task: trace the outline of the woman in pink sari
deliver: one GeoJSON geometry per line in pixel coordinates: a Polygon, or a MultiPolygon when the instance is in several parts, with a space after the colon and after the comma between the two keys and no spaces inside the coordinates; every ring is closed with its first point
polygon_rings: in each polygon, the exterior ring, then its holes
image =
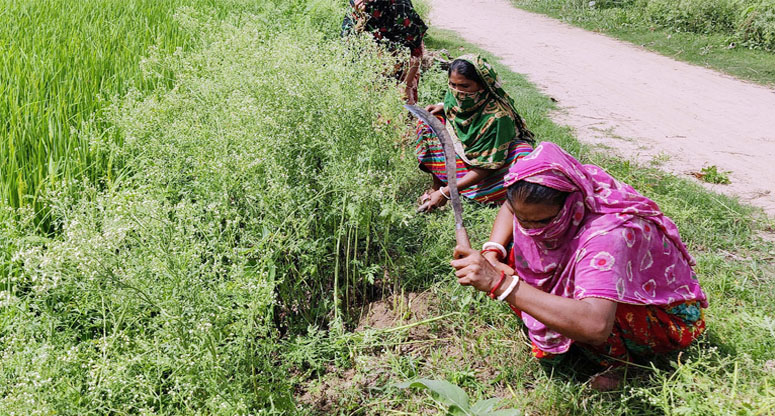
{"type": "MultiPolygon", "coordinates": [[[[481,252],[457,247],[452,265],[461,284],[473,286],[508,304],[525,322],[536,358],[550,358],[565,353],[574,343],[605,367],[615,367],[628,362],[632,356],[647,356],[686,348],[705,328],[703,308],[707,308],[707,301],[692,267],[695,263],[682,242],[675,224],[661,212],[655,203],[594,165],[583,165],[555,144],[545,141],[511,168],[505,179],[507,201],[497,215],[490,239],[481,252]],[[511,241],[514,246],[509,253],[504,249],[511,241]]],[[[592,378],[592,387],[603,390],[617,387],[621,376],[614,370],[592,378]]]]}

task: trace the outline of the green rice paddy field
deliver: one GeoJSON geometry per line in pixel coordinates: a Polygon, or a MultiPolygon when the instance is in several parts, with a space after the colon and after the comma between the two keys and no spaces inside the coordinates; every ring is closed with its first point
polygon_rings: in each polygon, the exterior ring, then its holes
{"type": "MultiPolygon", "coordinates": [[[[516,409],[516,414],[775,414],[775,312],[773,222],[751,208],[649,167],[639,167],[578,143],[568,130],[553,124],[546,115],[553,105],[521,76],[497,66],[520,111],[540,139],[556,141],[585,162],[597,163],[652,198],[676,221],[699,265],[697,269],[710,300],[707,335],[685,352],[631,369],[621,390],[605,393],[591,391],[585,383],[589,370],[574,359],[548,369],[530,359],[525,336],[507,308],[456,284],[448,264],[454,240],[452,212],[415,216],[415,197],[427,184],[414,163],[411,125],[394,82],[382,75],[394,65],[369,39],[340,40],[339,29],[344,3],[334,0],[151,0],[0,1],[0,327],[0,415],[340,414],[344,415],[447,414],[448,404],[425,390],[400,388],[396,384],[418,378],[443,380],[461,387],[473,401],[498,397],[497,409],[516,409]]],[[[495,210],[468,204],[464,207],[474,246],[486,239],[495,210]]],[[[445,86],[445,73],[435,67],[422,75],[421,103],[437,101],[445,86]]],[[[426,45],[460,54],[479,51],[450,34],[431,30],[426,45]]]]}

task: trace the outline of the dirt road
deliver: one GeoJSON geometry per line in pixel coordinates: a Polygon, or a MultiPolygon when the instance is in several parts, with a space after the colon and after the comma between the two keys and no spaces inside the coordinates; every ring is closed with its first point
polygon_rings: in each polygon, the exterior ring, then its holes
{"type": "Polygon", "coordinates": [[[676,61],[636,46],[567,25],[554,19],[516,9],[506,0],[429,0],[432,5],[431,24],[437,28],[453,30],[466,40],[493,53],[515,71],[523,74],[548,95],[558,100],[559,109],[551,116],[556,122],[573,127],[583,142],[609,145],[623,156],[641,164],[658,163],[662,169],[684,176],[712,165],[729,172],[730,185],[705,185],[716,191],[740,197],[745,202],[761,207],[771,216],[775,216],[775,90],[735,79],[711,70],[676,61]]]}

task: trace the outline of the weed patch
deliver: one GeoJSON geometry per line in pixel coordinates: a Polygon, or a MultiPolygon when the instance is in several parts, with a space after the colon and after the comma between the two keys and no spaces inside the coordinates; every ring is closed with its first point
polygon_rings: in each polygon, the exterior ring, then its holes
{"type": "Polygon", "coordinates": [[[727,172],[720,171],[717,166],[713,165],[702,168],[699,172],[693,172],[692,175],[703,181],[708,183],[719,184],[727,184],[731,183],[727,172]]]}
{"type": "MultiPolygon", "coordinates": [[[[110,108],[108,121],[122,133],[122,146],[105,143],[124,164],[122,183],[107,190],[85,183],[78,193],[51,195],[48,202],[59,233],[48,239],[21,239],[16,228],[2,229],[12,240],[4,253],[4,269],[12,271],[4,285],[9,314],[2,325],[4,360],[0,407],[16,413],[106,413],[118,408],[160,414],[197,412],[242,413],[294,407],[287,372],[295,359],[282,359],[284,340],[293,346],[298,336],[310,336],[309,326],[340,328],[348,322],[348,309],[356,307],[395,255],[390,230],[401,227],[411,208],[399,204],[402,189],[415,175],[400,143],[399,127],[405,123],[400,97],[392,81],[382,75],[394,63],[370,42],[354,39],[347,45],[306,24],[296,25],[294,33],[267,32],[266,16],[240,12],[220,19],[214,11],[182,10],[176,17],[186,29],[199,34],[200,46],[170,55],[152,53],[141,66],[149,80],[174,74],[174,81],[148,92],[136,88],[110,108]]],[[[304,16],[302,3],[287,6],[304,16]]],[[[328,351],[340,351],[334,342],[328,351]]]]}
{"type": "MultiPolygon", "coordinates": [[[[9,414],[343,414],[434,413],[448,410],[429,397],[393,387],[394,383],[419,378],[443,380],[463,388],[472,403],[498,397],[504,406],[538,414],[772,413],[773,332],[772,244],[752,237],[764,227],[751,209],[685,181],[599,153],[576,142],[568,130],[552,124],[545,114],[554,105],[521,77],[497,66],[517,107],[539,139],[556,141],[583,161],[599,164],[655,200],[676,222],[699,262],[697,270],[711,299],[708,336],[680,356],[668,357],[651,368],[640,368],[622,391],[603,394],[588,391],[580,364],[545,369],[529,358],[530,347],[518,321],[506,307],[457,284],[448,265],[454,238],[451,211],[416,217],[413,200],[426,184],[407,145],[412,133],[394,82],[383,75],[395,62],[365,38],[342,43],[336,34],[342,11],[338,1],[270,1],[223,9],[178,9],[174,25],[194,39],[178,51],[152,50],[136,63],[141,80],[99,109],[102,119],[77,131],[78,137],[113,158],[115,181],[77,180],[41,193],[53,233],[37,232],[38,214],[32,207],[0,209],[0,352],[0,409],[9,414]]],[[[496,210],[466,202],[465,213],[474,246],[487,238],[496,210]]],[[[438,65],[422,76],[422,101],[438,102],[447,80],[438,65]]],[[[459,40],[433,31],[428,46],[461,52],[459,40]]]]}

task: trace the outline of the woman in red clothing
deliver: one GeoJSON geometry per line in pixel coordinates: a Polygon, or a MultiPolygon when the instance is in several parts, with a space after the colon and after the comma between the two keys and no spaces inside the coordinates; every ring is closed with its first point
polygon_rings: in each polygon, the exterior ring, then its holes
{"type": "Polygon", "coordinates": [[[343,22],[343,34],[364,32],[372,34],[377,41],[385,41],[392,49],[407,48],[410,53],[410,62],[399,71],[398,78],[406,84],[405,92],[406,102],[414,105],[417,101],[420,66],[423,54],[423,39],[428,27],[416,12],[410,0],[350,0],[350,8],[343,22]]]}

